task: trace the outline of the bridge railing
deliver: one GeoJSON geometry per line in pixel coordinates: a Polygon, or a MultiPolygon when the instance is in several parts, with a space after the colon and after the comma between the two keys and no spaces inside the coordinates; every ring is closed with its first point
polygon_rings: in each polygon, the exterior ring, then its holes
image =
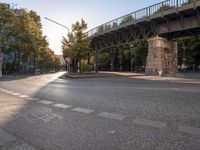
{"type": "Polygon", "coordinates": [[[192,3],[200,0],[165,0],[165,1],[158,3],[142,9],[136,11],[118,18],[115,19],[90,30],[86,33],[88,37],[92,36],[99,33],[104,32],[111,29],[118,27],[128,22],[134,21],[147,17],[151,16],[157,13],[165,11],[173,8],[177,8],[189,3],[192,3]]]}

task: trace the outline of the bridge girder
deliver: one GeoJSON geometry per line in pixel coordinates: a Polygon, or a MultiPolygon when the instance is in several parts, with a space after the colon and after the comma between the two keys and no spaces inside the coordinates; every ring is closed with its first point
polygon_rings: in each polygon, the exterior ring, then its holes
{"type": "Polygon", "coordinates": [[[146,40],[149,38],[156,36],[162,36],[166,38],[170,38],[185,35],[189,35],[194,33],[199,35],[200,31],[200,1],[197,0],[197,2],[185,5],[183,7],[171,9],[157,14],[134,21],[125,23],[119,27],[114,28],[102,33],[97,34],[91,37],[93,47],[95,47],[95,51],[99,51],[112,48],[113,47],[117,47],[123,45],[129,45],[133,42],[135,41],[146,40]]]}

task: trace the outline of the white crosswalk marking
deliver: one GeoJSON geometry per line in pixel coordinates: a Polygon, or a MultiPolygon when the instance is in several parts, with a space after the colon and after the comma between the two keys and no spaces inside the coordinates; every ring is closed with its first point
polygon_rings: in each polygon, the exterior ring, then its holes
{"type": "Polygon", "coordinates": [[[64,109],[71,108],[73,106],[62,104],[57,104],[53,105],[53,106],[64,109]]]}
{"type": "Polygon", "coordinates": [[[187,133],[195,135],[200,135],[200,128],[192,127],[188,127],[180,125],[178,129],[180,132],[187,133]]]}
{"type": "Polygon", "coordinates": [[[100,112],[102,113],[96,114],[99,116],[112,119],[118,120],[122,120],[126,117],[124,116],[119,114],[104,112],[100,112]]]}
{"type": "Polygon", "coordinates": [[[30,96],[24,95],[20,95],[17,97],[24,98],[28,98],[30,96]]]}
{"type": "Polygon", "coordinates": [[[22,95],[20,93],[13,93],[11,94],[15,96],[22,95]]]}
{"type": "Polygon", "coordinates": [[[54,103],[52,101],[42,100],[37,102],[43,104],[48,105],[54,103]]]}
{"type": "Polygon", "coordinates": [[[94,110],[90,109],[82,108],[78,107],[71,110],[74,111],[88,114],[94,112],[94,110]]]}
{"type": "Polygon", "coordinates": [[[143,125],[152,127],[156,128],[163,129],[166,127],[166,123],[161,122],[159,121],[155,121],[144,119],[138,119],[140,118],[136,119],[132,122],[139,125],[143,125]]]}

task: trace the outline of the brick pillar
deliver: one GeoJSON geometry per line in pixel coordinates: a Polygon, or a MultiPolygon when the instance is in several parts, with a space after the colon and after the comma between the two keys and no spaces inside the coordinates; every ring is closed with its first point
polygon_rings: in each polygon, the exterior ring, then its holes
{"type": "Polygon", "coordinates": [[[148,54],[146,62],[146,66],[145,73],[148,75],[156,75],[165,76],[163,75],[171,76],[175,76],[177,71],[177,42],[171,42],[163,38],[159,37],[155,37],[148,40],[149,47],[148,45],[148,54]]]}

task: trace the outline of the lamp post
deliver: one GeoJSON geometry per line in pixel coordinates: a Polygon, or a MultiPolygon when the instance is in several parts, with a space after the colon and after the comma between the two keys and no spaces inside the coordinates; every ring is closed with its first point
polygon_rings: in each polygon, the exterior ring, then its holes
{"type": "MultiPolygon", "coordinates": [[[[45,19],[54,23],[62,27],[63,27],[68,30],[68,34],[72,34],[71,33],[68,27],[65,26],[53,20],[46,17],[44,17],[45,19]]],[[[67,70],[69,74],[70,72],[70,68],[71,60],[67,59],[67,70]]]]}

